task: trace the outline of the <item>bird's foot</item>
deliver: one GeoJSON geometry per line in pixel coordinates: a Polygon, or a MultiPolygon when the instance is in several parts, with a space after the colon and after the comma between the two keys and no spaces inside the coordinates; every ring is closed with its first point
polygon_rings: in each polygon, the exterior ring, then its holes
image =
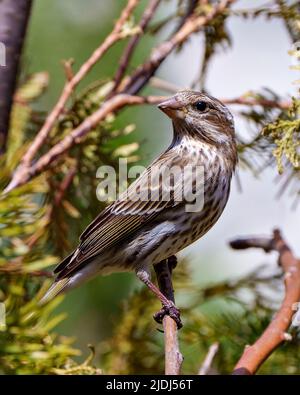
{"type": "Polygon", "coordinates": [[[160,310],[156,313],[155,313],[153,317],[155,321],[161,324],[163,322],[163,318],[167,315],[171,317],[175,322],[177,326],[178,329],[182,328],[183,325],[180,316],[180,310],[176,307],[174,303],[170,301],[169,305],[164,305],[161,310],[160,310]]]}

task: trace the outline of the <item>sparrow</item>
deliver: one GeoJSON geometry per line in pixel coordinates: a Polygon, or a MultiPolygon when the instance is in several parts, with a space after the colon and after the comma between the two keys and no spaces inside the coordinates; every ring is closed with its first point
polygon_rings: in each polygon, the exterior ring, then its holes
{"type": "Polygon", "coordinates": [[[222,214],[229,197],[231,179],[237,163],[237,154],[233,116],[225,105],[217,99],[206,94],[189,90],[181,90],[157,106],[171,119],[173,127],[173,138],[169,146],[129,187],[118,199],[104,209],[85,230],[81,235],[79,246],[54,269],[56,277],[52,285],[41,300],[42,305],[57,295],[78,286],[97,275],[105,275],[115,272],[134,271],[139,279],[160,299],[165,313],[170,315],[178,322],[178,310],[173,302],[167,299],[151,280],[151,266],[169,258],[200,238],[212,228],[222,214]],[[177,169],[169,184],[165,187],[166,174],[170,174],[170,169],[177,169]],[[197,169],[201,169],[200,183],[196,178],[197,169]],[[189,169],[188,176],[183,176],[185,169],[189,169]],[[198,199],[200,204],[192,206],[198,199]]]}

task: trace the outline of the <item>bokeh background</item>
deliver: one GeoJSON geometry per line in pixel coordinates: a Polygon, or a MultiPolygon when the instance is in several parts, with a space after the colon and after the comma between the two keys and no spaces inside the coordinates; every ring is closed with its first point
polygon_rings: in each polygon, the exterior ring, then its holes
{"type": "MultiPolygon", "coordinates": [[[[200,287],[204,284],[217,282],[224,279],[236,279],[263,263],[267,263],[275,271],[275,258],[256,251],[239,252],[231,251],[227,244],[232,237],[251,234],[269,234],[274,227],[280,227],[296,252],[300,255],[299,230],[299,208],[292,209],[293,198],[286,194],[283,199],[277,196],[279,188],[275,181],[276,173],[270,169],[254,174],[239,168],[238,173],[239,180],[233,179],[231,197],[223,215],[215,227],[202,239],[182,252],[180,256],[186,258],[191,264],[194,279],[198,282],[200,287]]],[[[75,69],[85,60],[110,30],[125,1],[121,0],[89,0],[84,2],[80,0],[35,0],[26,44],[23,68],[28,73],[46,70],[50,73],[50,86],[36,105],[39,110],[48,111],[55,102],[64,83],[65,78],[61,60],[71,58],[75,60],[75,69]]],[[[208,71],[207,88],[211,94],[221,99],[239,96],[249,90],[260,90],[264,87],[269,87],[280,95],[295,95],[296,89],[292,82],[298,77],[290,70],[291,58],[287,53],[292,44],[281,21],[273,19],[269,21],[263,18],[244,20],[240,18],[230,18],[229,26],[232,36],[232,47],[223,48],[212,61],[208,71]]],[[[86,352],[88,343],[98,344],[100,340],[109,337],[120,312],[123,301],[140,285],[132,274],[117,274],[108,277],[98,278],[68,294],[58,310],[68,311],[68,318],[57,328],[60,333],[77,337],[77,345],[86,352]]],[[[167,146],[172,134],[170,122],[153,106],[134,107],[123,112],[119,122],[131,122],[136,124],[135,138],[141,143],[141,163],[146,164],[167,146]]],[[[196,78],[203,49],[200,36],[196,35],[187,43],[182,51],[169,57],[156,75],[179,87],[188,87],[196,78]]],[[[110,52],[92,71],[85,80],[83,86],[97,79],[111,75],[118,61],[123,46],[118,44],[110,52]]],[[[147,38],[138,48],[133,61],[134,66],[145,58],[154,42],[166,35],[165,31],[159,36],[147,38]]],[[[161,19],[175,9],[177,0],[163,2],[158,11],[155,20],[161,19]]],[[[236,130],[245,140],[251,136],[251,130],[236,116],[236,130]]],[[[261,5],[265,2],[244,0],[238,3],[238,8],[261,5]]],[[[146,1],[142,0],[140,10],[144,8],[146,1]]]]}

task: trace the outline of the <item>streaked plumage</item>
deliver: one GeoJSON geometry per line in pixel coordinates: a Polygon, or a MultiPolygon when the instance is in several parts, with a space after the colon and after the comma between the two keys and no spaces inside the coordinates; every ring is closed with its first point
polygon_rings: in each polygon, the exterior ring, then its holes
{"type": "Polygon", "coordinates": [[[218,100],[206,95],[196,92],[185,90],[180,92],[158,106],[173,120],[174,137],[171,144],[128,189],[126,193],[100,213],[82,234],[78,248],[55,268],[57,277],[54,283],[42,300],[44,302],[61,292],[72,288],[98,274],[106,274],[116,271],[135,271],[140,279],[149,286],[151,265],[170,257],[202,236],[215,224],[225,207],[229,194],[231,177],[237,161],[233,119],[228,109],[218,100]],[[152,187],[162,199],[141,201],[135,199],[135,191],[145,191],[150,172],[157,166],[178,166],[182,168],[191,164],[195,166],[204,165],[204,208],[199,212],[186,212],[186,201],[177,202],[176,197],[182,190],[182,180],[176,180],[170,199],[167,201],[162,198],[163,193],[159,179],[152,187]]]}

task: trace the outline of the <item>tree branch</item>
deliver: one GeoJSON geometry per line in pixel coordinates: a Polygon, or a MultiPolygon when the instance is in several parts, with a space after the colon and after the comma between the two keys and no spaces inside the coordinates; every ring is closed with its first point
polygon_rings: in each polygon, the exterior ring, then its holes
{"type": "Polygon", "coordinates": [[[140,31],[133,36],[131,38],[121,57],[118,68],[116,74],[114,78],[114,86],[109,96],[110,97],[115,93],[121,81],[128,66],[134,50],[138,43],[141,37],[152,18],[158,6],[159,6],[160,0],[150,0],[148,7],[145,10],[142,16],[141,21],[139,25],[140,31]]]}
{"type": "MultiPolygon", "coordinates": [[[[294,43],[300,40],[300,35],[299,26],[296,20],[295,21],[291,20],[287,17],[287,7],[288,9],[286,2],[283,0],[276,0],[276,4],[277,3],[282,14],[285,25],[292,42],[294,43]]],[[[298,2],[297,9],[298,13],[300,13],[300,5],[298,2]]]]}
{"type": "Polygon", "coordinates": [[[253,98],[241,96],[236,98],[230,99],[221,99],[221,101],[225,104],[241,105],[250,106],[261,106],[267,108],[275,108],[284,109],[282,110],[288,109],[291,105],[291,101],[278,101],[265,99],[257,98],[253,98]]]}
{"type": "Polygon", "coordinates": [[[246,347],[242,356],[236,365],[233,374],[236,375],[255,374],[261,365],[282,342],[289,339],[290,335],[286,333],[292,321],[294,311],[292,306],[300,301],[300,260],[295,258],[290,248],[282,237],[279,230],[274,230],[273,237],[269,239],[265,238],[253,238],[239,239],[235,240],[230,243],[231,247],[235,249],[256,248],[262,248],[265,252],[273,251],[277,251],[279,255],[278,262],[284,272],[285,292],[284,299],[278,312],[272,321],[258,340],[252,345],[246,347]]]}
{"type": "MultiPolygon", "coordinates": [[[[169,316],[165,316],[163,319],[163,323],[165,340],[165,375],[179,375],[181,367],[183,361],[183,357],[179,350],[178,335],[178,331],[176,322],[169,316]]],[[[172,283],[172,270],[176,265],[177,261],[175,255],[166,260],[162,261],[154,266],[158,282],[159,287],[162,293],[170,300],[175,303],[173,286],[172,283]]]]}
{"type": "MultiPolygon", "coordinates": [[[[29,166],[25,166],[21,163],[14,174],[12,180],[2,193],[7,193],[17,187],[25,184],[31,179],[46,170],[60,158],[71,148],[78,143],[96,126],[106,118],[110,113],[115,113],[126,106],[146,104],[157,104],[166,99],[166,96],[136,96],[125,94],[117,94],[107,101],[96,111],[84,120],[81,124],[62,140],[55,145],[46,153],[42,156],[33,164],[29,166]]],[[[242,98],[228,99],[220,99],[224,103],[228,104],[247,105],[251,106],[258,105],[268,107],[274,107],[285,109],[289,107],[290,103],[288,102],[276,102],[265,100],[246,99],[242,98]]]]}
{"type": "Polygon", "coordinates": [[[41,146],[42,146],[59,116],[62,113],[67,102],[75,88],[79,83],[88,73],[92,68],[102,57],[110,47],[122,38],[126,37],[129,34],[122,31],[124,24],[128,19],[137,5],[139,0],[128,0],[127,6],[123,10],[112,31],[105,39],[101,45],[95,50],[87,61],[82,65],[77,73],[69,80],[67,80],[60,97],[55,106],[48,116],[44,124],[22,159],[20,166],[29,169],[32,161],[41,146]]]}
{"type": "Polygon", "coordinates": [[[7,193],[18,186],[23,185],[35,176],[45,170],[64,154],[73,146],[81,141],[83,137],[98,124],[106,118],[106,116],[127,105],[138,104],[145,102],[141,97],[120,94],[113,97],[102,105],[98,110],[84,120],[81,124],[55,145],[46,153],[33,164],[30,167],[20,164],[14,175],[12,180],[3,193],[7,193]]]}
{"type": "Polygon", "coordinates": [[[206,15],[196,16],[195,14],[191,14],[180,28],[169,40],[165,41],[153,50],[151,56],[145,63],[138,67],[134,73],[128,79],[123,86],[120,86],[121,92],[129,94],[136,94],[143,88],[169,54],[177,47],[183,44],[192,34],[201,30],[205,26],[209,24],[213,18],[214,18],[219,14],[224,12],[235,0],[222,0],[220,3],[213,7],[211,11],[206,15]]]}
{"type": "Polygon", "coordinates": [[[126,86],[121,88],[123,95],[117,94],[103,103],[100,109],[87,118],[80,125],[33,164],[32,161],[38,150],[45,141],[51,129],[58,117],[61,113],[71,93],[74,86],[85,76],[87,72],[92,66],[106,51],[114,42],[118,41],[118,34],[121,34],[121,29],[123,24],[131,13],[138,0],[128,0],[127,6],[123,11],[112,32],[104,41],[102,45],[97,49],[89,60],[83,64],[79,71],[71,81],[67,82],[63,92],[58,102],[46,120],[46,122],[25,154],[20,164],[16,170],[10,183],[4,191],[6,193],[17,187],[22,185],[36,175],[43,171],[70,148],[81,140],[86,134],[109,114],[127,105],[144,103],[146,99],[141,99],[129,96],[134,92],[138,92],[147,82],[162,62],[176,46],[181,45],[193,33],[199,31],[202,27],[206,25],[217,15],[225,10],[234,0],[223,0],[217,5],[212,10],[208,15],[202,16],[197,16],[193,14],[189,17],[179,31],[175,33],[171,39],[163,43],[154,50],[149,60],[139,67],[127,81],[126,86]]]}
{"type": "MultiPolygon", "coordinates": [[[[60,206],[68,189],[70,186],[76,174],[77,168],[77,163],[74,163],[69,170],[61,182],[56,188],[55,190],[53,202],[48,209],[45,214],[44,219],[44,226],[35,233],[26,239],[25,242],[26,246],[31,250],[33,248],[44,233],[47,226],[51,220],[55,209],[60,206]]],[[[14,274],[22,274],[27,273],[26,269],[26,265],[24,265],[22,256],[21,256],[4,265],[0,266],[0,272],[11,275],[14,274]]],[[[48,277],[52,278],[54,273],[42,270],[30,272],[29,274],[35,276],[48,277]]]]}
{"type": "Polygon", "coordinates": [[[30,0],[2,0],[0,3],[0,43],[5,51],[5,65],[0,65],[0,154],[5,152],[6,142],[8,134],[10,120],[10,116],[14,93],[16,85],[20,59],[30,13],[32,1],[30,0]]]}
{"type": "Polygon", "coordinates": [[[213,343],[209,348],[209,349],[205,358],[202,365],[199,370],[198,375],[207,375],[209,372],[210,371],[213,360],[218,351],[219,347],[219,343],[213,343]]]}

